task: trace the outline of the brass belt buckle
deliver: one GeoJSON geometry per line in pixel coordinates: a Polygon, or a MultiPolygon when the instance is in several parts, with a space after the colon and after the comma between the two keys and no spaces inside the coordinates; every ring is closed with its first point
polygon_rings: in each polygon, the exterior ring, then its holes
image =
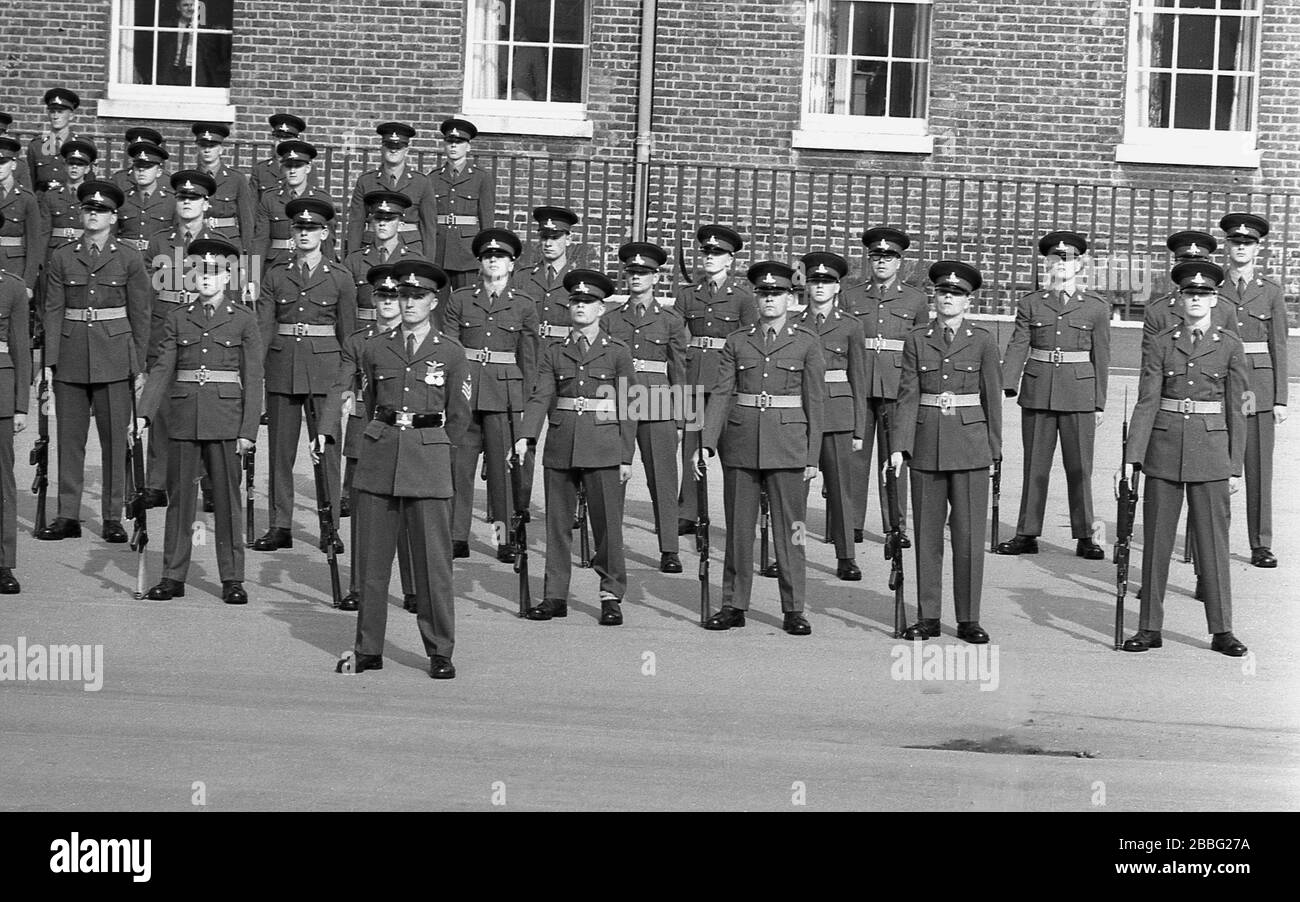
{"type": "Polygon", "coordinates": [[[1058,365],[1063,362],[1063,352],[1058,348],[1050,351],[1050,362],[1058,365]]]}
{"type": "Polygon", "coordinates": [[[1183,398],[1179,403],[1179,411],[1185,414],[1189,414],[1194,412],[1194,400],[1190,398],[1183,398]]]}
{"type": "Polygon", "coordinates": [[[414,415],[411,411],[395,411],[395,424],[403,429],[410,428],[413,424],[413,419],[414,415]]]}
{"type": "Polygon", "coordinates": [[[759,409],[766,409],[771,406],[771,397],[765,390],[757,396],[758,406],[759,409]]]}
{"type": "Polygon", "coordinates": [[[574,399],[574,407],[577,414],[580,415],[587,409],[587,398],[583,396],[580,396],[574,399]]]}
{"type": "Polygon", "coordinates": [[[475,362],[486,365],[489,361],[489,355],[490,353],[488,349],[477,349],[479,350],[473,351],[469,359],[475,362]]]}
{"type": "Polygon", "coordinates": [[[296,336],[306,336],[308,324],[304,323],[294,323],[293,326],[294,330],[293,334],[296,336]]]}
{"type": "Polygon", "coordinates": [[[947,410],[955,407],[955,394],[950,391],[946,391],[938,395],[938,405],[941,410],[947,410]]]}
{"type": "Polygon", "coordinates": [[[84,317],[84,321],[88,323],[94,322],[97,317],[96,312],[96,308],[91,307],[85,308],[84,317]]]}
{"type": "Polygon", "coordinates": [[[209,380],[209,374],[206,366],[200,366],[196,374],[196,381],[201,386],[205,385],[209,380]]]}

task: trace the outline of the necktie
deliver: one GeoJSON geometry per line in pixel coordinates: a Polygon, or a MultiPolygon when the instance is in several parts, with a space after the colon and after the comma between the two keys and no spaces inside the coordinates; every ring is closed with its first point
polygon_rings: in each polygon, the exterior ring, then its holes
{"type": "Polygon", "coordinates": [[[398,182],[398,176],[395,174],[390,174],[390,184],[392,189],[396,190],[398,182]]]}
{"type": "Polygon", "coordinates": [[[413,333],[407,333],[406,338],[406,353],[409,360],[415,356],[415,338],[413,333]]]}
{"type": "Polygon", "coordinates": [[[556,271],[554,266],[548,264],[547,269],[547,275],[548,283],[553,283],[556,278],[556,271]]]}
{"type": "Polygon", "coordinates": [[[96,261],[100,253],[100,249],[98,245],[92,242],[89,246],[89,254],[92,261],[96,261]]]}
{"type": "Polygon", "coordinates": [[[816,314],[816,324],[819,330],[823,326],[825,319],[825,315],[820,313],[816,314]]]}
{"type": "Polygon", "coordinates": [[[204,304],[205,317],[207,320],[211,320],[214,314],[214,307],[211,305],[204,304]]]}
{"type": "Polygon", "coordinates": [[[380,252],[380,262],[382,263],[387,262],[390,254],[389,249],[381,247],[380,252]]]}
{"type": "Polygon", "coordinates": [[[945,326],[943,331],[945,345],[951,345],[954,335],[953,329],[949,326],[945,326]]]}
{"type": "Polygon", "coordinates": [[[1238,279],[1237,289],[1240,296],[1244,295],[1246,288],[1247,281],[1244,277],[1238,279]]]}
{"type": "Polygon", "coordinates": [[[765,347],[770,348],[774,341],[776,331],[774,327],[768,327],[765,331],[765,347]]]}
{"type": "Polygon", "coordinates": [[[638,318],[644,318],[646,314],[647,309],[647,305],[644,303],[638,303],[637,308],[638,318]]]}
{"type": "Polygon", "coordinates": [[[585,335],[579,335],[579,348],[581,353],[586,356],[590,348],[590,343],[585,335]]]}
{"type": "Polygon", "coordinates": [[[309,269],[308,265],[305,261],[300,264],[300,279],[304,282],[309,278],[309,269]]]}
{"type": "Polygon", "coordinates": [[[1203,334],[1201,329],[1194,329],[1192,333],[1192,343],[1194,348],[1198,344],[1201,339],[1203,334]]]}

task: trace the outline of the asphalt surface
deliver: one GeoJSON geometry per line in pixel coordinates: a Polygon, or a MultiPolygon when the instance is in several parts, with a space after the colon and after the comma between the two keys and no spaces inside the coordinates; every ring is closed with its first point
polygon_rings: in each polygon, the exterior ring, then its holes
{"type": "MultiPolygon", "coordinates": [[[[333,673],[336,656],[352,646],[356,616],[331,609],[325,560],[317,550],[311,473],[304,449],[297,468],[296,546],[275,554],[248,553],[248,607],[221,604],[212,547],[198,547],[186,597],[165,603],[134,600],[135,556],[98,538],[98,466],[90,467],[83,539],[44,544],[31,538],[30,429],[17,440],[21,594],[0,600],[0,643],[103,645],[103,689],[86,692],[81,682],[0,682],[0,809],[191,810],[197,800],[211,810],[865,809],[870,810],[1248,810],[1300,808],[1300,718],[1295,599],[1297,476],[1286,465],[1297,446],[1290,423],[1279,431],[1275,496],[1278,570],[1249,567],[1243,494],[1233,497],[1234,627],[1253,655],[1233,660],[1211,652],[1190,565],[1173,562],[1164,649],[1137,656],[1111,650],[1115,567],[1073,556],[1061,469],[1055,471],[1042,554],[1031,558],[987,557],[982,618],[997,653],[996,680],[896,680],[909,646],[892,639],[892,599],[876,521],[858,552],[864,582],[836,581],[832,546],[821,543],[820,479],[812,484],[807,608],[814,634],[800,639],[782,633],[775,580],[756,579],[750,625],[724,634],[700,630],[694,546],[683,538],[681,575],[660,575],[650,505],[638,459],[624,522],[631,579],[623,628],[599,628],[595,573],[576,569],[568,620],[536,623],[517,620],[514,572],[493,558],[490,527],[477,522],[470,560],[456,562],[458,679],[432,682],[414,624],[393,587],[385,670],[351,677],[333,673]]],[[[1094,498],[1109,534],[1115,524],[1110,475],[1119,457],[1120,405],[1131,375],[1111,378],[1109,414],[1099,434],[1094,498]]],[[[1013,533],[1021,467],[1017,409],[1008,401],[1002,535],[1013,533]]],[[[723,513],[719,490],[712,502],[714,605],[721,592],[723,513]]],[[[152,583],[161,569],[162,511],[153,511],[148,566],[152,583]]],[[[531,529],[532,592],[540,595],[543,533],[539,522],[531,529]]],[[[944,637],[925,646],[970,649],[955,638],[950,599],[945,600],[944,637]]],[[[915,558],[907,552],[907,609],[915,617],[915,558]]],[[[265,474],[259,474],[258,528],[266,526],[265,474]]],[[[1128,632],[1136,627],[1138,602],[1129,592],[1128,632]]],[[[1132,571],[1140,574],[1140,522],[1132,571]]]]}

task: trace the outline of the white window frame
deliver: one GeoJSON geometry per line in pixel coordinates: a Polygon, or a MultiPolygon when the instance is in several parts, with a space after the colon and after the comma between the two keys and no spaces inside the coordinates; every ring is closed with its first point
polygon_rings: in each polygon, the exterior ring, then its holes
{"type": "MultiPolygon", "coordinates": [[[[190,119],[196,121],[235,122],[237,107],[231,103],[229,88],[196,87],[138,84],[122,81],[123,68],[132,66],[133,22],[126,19],[133,18],[134,4],[129,0],[113,0],[110,4],[110,34],[108,50],[108,79],[105,98],[98,103],[97,116],[151,120],[190,119]]],[[[156,33],[164,33],[176,30],[163,27],[156,33]]],[[[165,0],[156,0],[156,11],[165,0]]]]}
{"type": "MultiPolygon", "coordinates": [[[[844,114],[822,114],[809,112],[815,94],[823,90],[812,55],[820,49],[812,46],[816,32],[816,15],[829,15],[831,0],[806,0],[805,37],[800,127],[793,132],[792,140],[794,148],[866,151],[918,154],[931,154],[934,149],[934,138],[929,131],[928,117],[861,116],[844,114]]],[[[931,28],[933,23],[934,0],[891,0],[929,9],[931,28]]],[[[927,114],[931,66],[930,47],[926,47],[926,64],[923,68],[927,101],[927,114]]]]}
{"type": "MultiPolygon", "coordinates": [[[[1199,9],[1155,6],[1153,0],[1131,0],[1125,100],[1124,141],[1115,148],[1116,162],[1240,168],[1259,168],[1263,152],[1257,149],[1264,0],[1258,0],[1254,10],[1199,9]],[[1254,127],[1249,130],[1227,130],[1150,127],[1142,124],[1149,109],[1150,94],[1148,72],[1139,70],[1138,61],[1143,58],[1143,18],[1149,15],[1153,21],[1156,11],[1180,16],[1205,15],[1219,16],[1238,14],[1242,19],[1256,19],[1254,58],[1253,86],[1249,119],[1254,127]]],[[[1236,70],[1203,70],[1212,76],[1238,74],[1236,70]]],[[[1175,68],[1176,56],[1169,67],[1175,68]]]]}
{"type": "MultiPolygon", "coordinates": [[[[478,36],[485,32],[484,12],[480,0],[468,0],[464,44],[465,69],[462,90],[462,115],[473,121],[480,131],[488,133],[591,138],[595,132],[585,102],[575,103],[475,98],[473,94],[475,77],[488,77],[472,68],[476,56],[475,45],[496,45],[500,42],[479,40],[478,36]]],[[[590,70],[591,56],[590,26],[593,0],[584,0],[583,12],[585,20],[583,34],[588,38],[582,46],[584,57],[584,98],[588,87],[586,77],[590,70]]],[[[561,43],[546,46],[572,47],[577,45],[561,43]]]]}

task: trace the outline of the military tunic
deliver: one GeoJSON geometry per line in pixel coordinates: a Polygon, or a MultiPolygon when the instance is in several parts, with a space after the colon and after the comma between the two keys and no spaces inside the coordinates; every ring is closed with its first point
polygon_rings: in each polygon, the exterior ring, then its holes
{"type": "Polygon", "coordinates": [[[672,307],[664,307],[652,298],[643,313],[638,312],[630,298],[627,303],[602,319],[601,326],[612,336],[625,344],[632,354],[634,373],[628,392],[628,415],[635,423],[637,441],[652,502],[660,553],[677,553],[679,549],[677,492],[679,488],[677,468],[677,431],[682,422],[682,395],[690,391],[686,379],[685,354],[688,335],[682,315],[672,307]]]}
{"type": "Polygon", "coordinates": [[[43,261],[43,245],[47,243],[36,195],[29,189],[22,186],[14,179],[8,192],[0,187],[0,256],[0,268],[23,280],[28,289],[35,289],[40,266],[43,261]]]}
{"type": "MultiPolygon", "coordinates": [[[[296,198],[315,197],[333,206],[333,201],[329,194],[309,183],[301,194],[296,194],[285,185],[276,190],[269,189],[262,192],[256,211],[252,247],[254,251],[263,255],[264,273],[269,271],[273,264],[289,260],[294,256],[292,223],[286,213],[285,206],[296,198]]],[[[334,234],[328,224],[325,228],[325,237],[320,246],[324,259],[333,261],[336,255],[334,234]]]]}
{"type": "Polygon", "coordinates": [[[519,437],[536,442],[545,420],[548,432],[543,452],[546,486],[546,574],[542,598],[567,603],[571,576],[572,534],[579,484],[585,490],[595,547],[592,566],[599,578],[601,595],[622,601],[628,588],[622,532],[623,490],[618,467],[631,464],[636,438],[635,424],[619,410],[617,385],[630,383],[635,372],[629,348],[602,330],[584,354],[576,333],[543,348],[535,384],[525,410],[519,437]],[[581,404],[584,409],[560,409],[581,404]]]}
{"type": "Polygon", "coordinates": [[[714,368],[701,440],[707,449],[717,449],[724,469],[724,504],[726,531],[722,604],[744,611],[749,609],[754,570],[753,550],[761,490],[768,494],[782,612],[803,612],[807,549],[796,529],[806,521],[805,467],[816,467],[821,455],[825,408],[825,362],[820,337],[788,318],[769,345],[765,342],[763,322],[730,333],[714,368]],[[776,396],[778,404],[790,403],[795,406],[773,406],[770,396],[776,396]]]}
{"type": "Polygon", "coordinates": [[[351,254],[374,242],[373,226],[367,222],[367,214],[364,198],[370,191],[385,190],[400,192],[411,200],[411,205],[404,212],[398,227],[399,237],[410,250],[427,258],[432,256],[435,245],[435,230],[436,204],[430,179],[407,164],[403,168],[402,174],[395,179],[385,174],[382,169],[369,170],[358,177],[349,205],[348,216],[347,247],[351,254]]]}
{"type": "Polygon", "coordinates": [[[263,345],[254,312],[229,298],[215,306],[210,319],[201,301],[169,307],[161,340],[138,404],[137,415],[151,420],[150,442],[158,413],[165,409],[170,443],[166,483],[169,500],[166,517],[163,577],[185,583],[193,549],[192,527],[196,511],[196,483],[204,470],[212,480],[218,573],[222,582],[244,580],[244,542],[241,500],[241,463],[236,451],[238,438],[256,442],[263,388],[263,345]],[[208,380],[209,373],[238,374],[239,382],[208,380]],[[184,372],[189,377],[182,381],[177,377],[184,372]]]}
{"type": "Polygon", "coordinates": [[[1096,292],[1080,291],[1069,297],[1060,291],[1043,290],[1023,296],[1018,303],[1015,327],[1003,364],[1003,383],[1008,394],[1019,394],[1024,455],[1022,493],[1016,534],[1036,538],[1042,531],[1052,461],[1059,435],[1067,482],[1072,536],[1076,539],[1092,539],[1094,519],[1091,484],[1096,423],[1095,414],[1104,410],[1109,370],[1109,304],[1096,292]]]}
{"type": "MultiPolygon", "coordinates": [[[[872,445],[874,441],[878,461],[885,461],[889,455],[889,422],[895,414],[902,364],[904,340],[912,328],[929,322],[930,301],[924,291],[896,278],[887,284],[868,282],[845,288],[840,295],[840,306],[859,319],[863,327],[865,356],[866,408],[862,450],[853,454],[850,474],[853,496],[852,520],[855,530],[864,528],[872,475],[872,445]]],[[[889,516],[886,492],[878,487],[882,532],[889,530],[889,516]]],[[[898,492],[899,514],[906,523],[907,505],[906,492],[898,492]]],[[[900,480],[906,479],[906,463],[897,475],[900,480]]]]}
{"type": "Polygon", "coordinates": [[[83,232],[81,204],[77,197],[77,187],[64,184],[39,194],[40,219],[43,225],[44,246],[38,250],[37,256],[43,264],[58,247],[71,243],[80,238],[83,232]]]}
{"type": "Polygon", "coordinates": [[[160,180],[147,195],[136,186],[125,190],[125,201],[118,215],[118,239],[143,254],[147,251],[150,240],[157,235],[166,233],[172,228],[175,216],[175,195],[171,188],[164,185],[160,180]]]}
{"type": "Polygon", "coordinates": [[[224,234],[239,251],[246,252],[252,249],[255,229],[256,197],[246,176],[238,170],[222,163],[216,171],[208,172],[199,167],[216,181],[216,190],[209,198],[209,209],[205,215],[208,225],[224,234]]]}
{"type": "Polygon", "coordinates": [[[49,189],[67,183],[66,161],[58,152],[66,141],[82,138],[69,128],[61,136],[46,131],[30,140],[27,150],[27,161],[31,177],[30,186],[38,195],[49,189]]]}
{"type": "Polygon", "coordinates": [[[891,423],[891,448],[909,460],[917,579],[918,606],[921,619],[940,619],[944,525],[950,525],[954,576],[953,587],[956,618],[959,623],[979,620],[984,560],[984,542],[988,519],[989,466],[1001,456],[1002,379],[998,345],[993,333],[965,318],[955,328],[951,345],[945,343],[943,325],[938,321],[912,329],[907,335],[895,417],[891,423]]]}
{"type": "Polygon", "coordinates": [[[459,173],[454,173],[449,163],[429,174],[435,201],[436,231],[432,261],[441,267],[452,278],[451,287],[455,289],[469,286],[480,267],[471,247],[477,232],[495,225],[495,183],[491,173],[467,162],[459,173]]]}
{"type": "Polygon", "coordinates": [[[15,414],[27,414],[32,377],[29,338],[28,302],[23,282],[13,276],[0,272],[0,568],[16,567],[17,529],[17,497],[14,468],[15,463],[13,442],[15,414]]]}
{"type": "Polygon", "coordinates": [[[1198,552],[1198,579],[1201,583],[1210,633],[1231,631],[1231,598],[1229,560],[1229,477],[1242,474],[1246,448],[1246,419],[1241,400],[1251,381],[1241,341],[1229,331],[1213,327],[1197,341],[1185,322],[1155,336],[1144,359],[1138,398],[1131,420],[1126,462],[1139,466],[1146,479],[1143,501],[1144,540],[1140,629],[1161,630],[1169,566],[1185,490],[1189,506],[1188,525],[1198,552]]]}
{"type": "MultiPolygon", "coordinates": [[[[255,210],[262,195],[269,190],[273,190],[281,187],[283,176],[282,164],[277,156],[256,162],[249,173],[249,183],[255,210]]],[[[308,190],[320,188],[317,173],[314,168],[308,175],[306,182],[308,190]]]]}

